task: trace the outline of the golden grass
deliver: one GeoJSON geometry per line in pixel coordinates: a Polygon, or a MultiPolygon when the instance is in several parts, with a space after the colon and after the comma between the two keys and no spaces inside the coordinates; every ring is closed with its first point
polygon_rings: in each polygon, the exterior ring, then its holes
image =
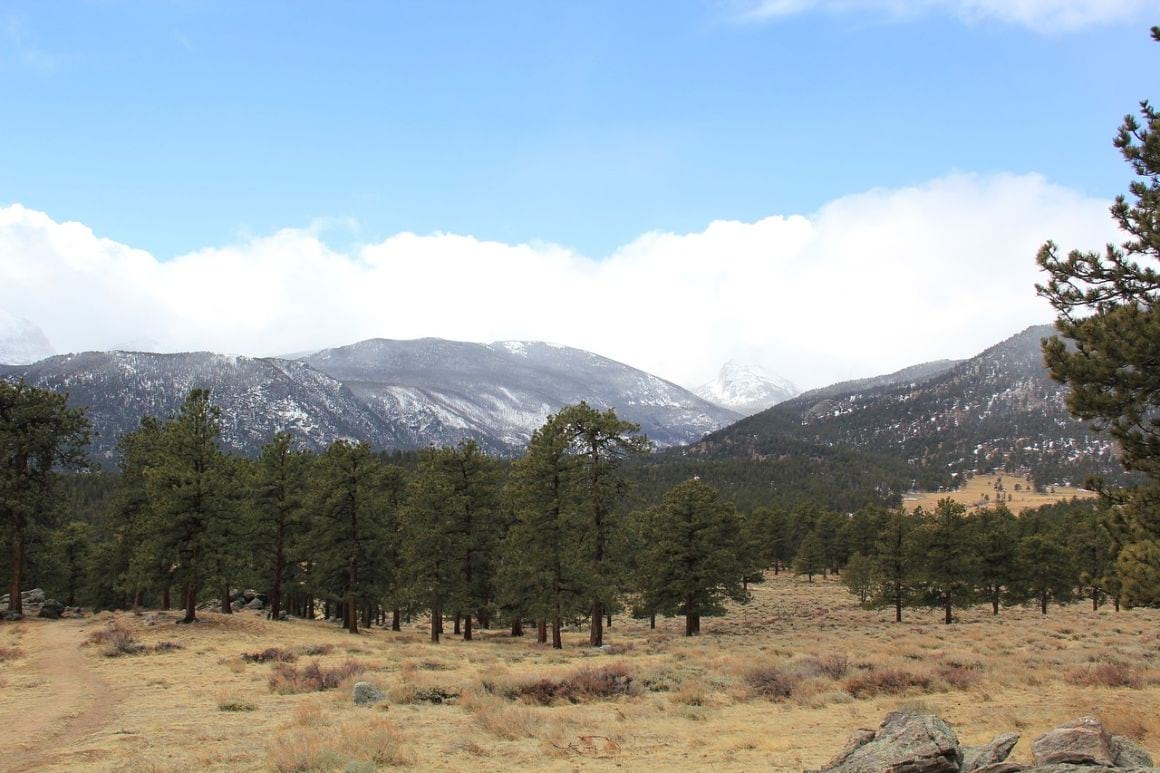
{"type": "Polygon", "coordinates": [[[1076,498],[1091,498],[1097,496],[1095,492],[1080,488],[1060,486],[1050,487],[1043,493],[1035,492],[1033,484],[1024,477],[1001,473],[974,476],[958,489],[947,492],[918,492],[905,495],[903,505],[910,512],[920,506],[928,511],[936,507],[939,499],[950,498],[971,508],[987,508],[997,503],[1001,493],[1003,502],[1014,513],[1076,498]]]}
{"type": "MultiPolygon", "coordinates": [[[[23,626],[83,626],[89,633],[121,626],[149,652],[140,656],[102,658],[99,647],[85,648],[86,663],[110,686],[113,718],[104,729],[73,744],[71,757],[92,770],[372,770],[375,766],[412,765],[417,769],[614,767],[671,770],[695,768],[798,770],[823,765],[858,727],[875,727],[886,712],[904,705],[936,711],[952,724],[964,743],[980,743],[1011,729],[1025,734],[1013,757],[1027,762],[1033,736],[1082,714],[1097,714],[1118,731],[1160,752],[1160,610],[1094,611],[1084,604],[1052,609],[1046,618],[1032,608],[1004,609],[996,619],[985,606],[962,610],[957,624],[944,627],[938,610],[907,610],[904,624],[893,624],[891,612],[863,611],[833,577],[808,583],[784,574],[753,586],[754,600],[722,618],[703,619],[701,637],[684,638],[682,620],[659,620],[657,631],[620,615],[607,635],[615,653],[585,647],[586,631],[565,631],[565,650],[555,651],[498,630],[478,631],[473,643],[449,637],[439,646],[424,641],[425,620],[414,620],[401,632],[374,630],[354,637],[326,623],[271,622],[254,613],[207,614],[197,626],[175,626],[171,615],[146,626],[147,617],[123,614],[78,621],[26,621],[23,626]],[[339,671],[354,656],[366,671],[357,676],[346,674],[327,692],[280,693],[268,686],[277,669],[339,671]],[[372,708],[353,706],[349,689],[357,678],[373,682],[387,693],[389,701],[372,708]],[[273,648],[300,655],[298,661],[245,662],[241,657],[273,648]],[[152,648],[160,641],[176,641],[183,649],[159,652],[152,648]]],[[[5,664],[6,697],[44,677],[24,671],[24,658],[5,664]]],[[[0,625],[0,645],[14,646],[18,638],[0,625]]]]}

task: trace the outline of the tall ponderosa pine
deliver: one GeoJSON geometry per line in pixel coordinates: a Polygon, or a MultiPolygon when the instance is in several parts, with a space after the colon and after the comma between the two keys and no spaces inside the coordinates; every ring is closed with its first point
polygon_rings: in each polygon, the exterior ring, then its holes
{"type": "Polygon", "coordinates": [[[978,550],[978,570],[977,581],[980,589],[991,604],[993,614],[998,615],[1002,598],[1013,586],[1018,576],[1018,528],[1016,518],[1005,505],[998,505],[974,514],[969,521],[974,534],[973,538],[978,550]]]}
{"type": "Polygon", "coordinates": [[[686,618],[685,635],[690,636],[700,633],[700,617],[725,614],[725,599],[744,601],[749,598],[743,587],[743,578],[747,567],[740,520],[732,503],[722,499],[718,491],[696,479],[679,484],[668,492],[660,505],[644,513],[644,548],[638,559],[648,580],[643,592],[648,610],[668,614],[680,614],[686,618]]]}
{"type": "Polygon", "coordinates": [[[223,455],[217,443],[220,432],[220,410],[211,404],[209,390],[193,389],[185,400],[178,415],[163,426],[155,465],[148,468],[149,492],[157,520],[159,548],[174,561],[174,580],[183,588],[184,624],[196,621],[197,595],[211,576],[211,552],[220,546],[216,541],[223,521],[232,515],[233,507],[230,497],[228,473],[223,455]]]}
{"type": "Polygon", "coordinates": [[[27,535],[29,528],[50,511],[50,497],[55,474],[58,469],[83,463],[89,425],[82,409],[68,408],[66,395],[0,379],[0,520],[10,540],[9,611],[22,614],[22,589],[27,535]]]}
{"type": "Polygon", "coordinates": [[[527,617],[546,622],[540,629],[546,634],[549,626],[553,648],[562,648],[561,629],[563,619],[578,613],[585,597],[587,557],[580,552],[574,516],[577,500],[573,489],[574,465],[568,428],[563,416],[558,414],[548,418],[544,425],[534,432],[525,454],[513,464],[505,496],[516,518],[500,547],[501,557],[497,580],[503,609],[517,618],[527,617]]]}
{"type": "Polygon", "coordinates": [[[1049,601],[1065,602],[1071,599],[1072,591],[1078,580],[1075,556],[1067,548],[1058,535],[1035,534],[1022,538],[1018,544],[1019,566],[1020,570],[1017,593],[1020,598],[1037,601],[1042,614],[1047,615],[1049,601]]]}
{"type": "Polygon", "coordinates": [[[902,623],[902,609],[911,602],[915,591],[920,565],[916,542],[916,538],[921,520],[920,516],[906,512],[900,507],[891,511],[885,519],[883,529],[876,547],[875,569],[877,578],[877,591],[872,600],[878,606],[893,606],[895,613],[895,622],[902,623]]]}
{"type": "Polygon", "coordinates": [[[380,483],[382,464],[366,444],[353,444],[343,439],[331,444],[314,465],[312,508],[314,520],[309,539],[312,554],[315,589],[338,604],[341,609],[344,627],[351,633],[357,633],[360,606],[378,602],[388,580],[384,575],[392,570],[382,559],[386,544],[391,537],[386,527],[386,510],[380,483]]]}
{"type": "Polygon", "coordinates": [[[283,606],[284,586],[291,559],[297,557],[291,548],[303,535],[307,478],[311,458],[309,454],[296,448],[290,433],[279,433],[261,451],[257,461],[253,489],[257,521],[256,526],[256,548],[268,555],[269,603],[270,615],[273,620],[279,620],[283,606]]]}
{"type": "MultiPolygon", "coordinates": [[[[1127,537],[1120,551],[1117,570],[1126,604],[1160,604],[1160,510],[1150,505],[1160,484],[1160,335],[1160,112],[1143,100],[1139,118],[1127,114],[1113,142],[1137,176],[1129,185],[1130,198],[1119,195],[1110,210],[1114,220],[1130,238],[1118,246],[1109,243],[1103,253],[1074,251],[1061,259],[1053,242],[1046,243],[1038,253],[1037,264],[1050,275],[1047,283],[1036,288],[1060,314],[1055,324],[1061,336],[1044,341],[1044,355],[1053,377],[1069,386],[1068,407],[1073,414],[1105,425],[1120,445],[1124,467],[1146,474],[1151,491],[1141,490],[1116,497],[1127,537]]],[[[1160,42],[1160,28],[1152,27],[1152,38],[1160,42]]]]}
{"type": "Polygon", "coordinates": [[[815,531],[810,531],[802,540],[793,560],[793,571],[799,575],[806,575],[809,582],[813,583],[813,576],[824,572],[827,564],[824,541],[815,531]]]}
{"type": "Polygon", "coordinates": [[[578,512],[586,521],[586,527],[580,535],[583,544],[588,550],[590,562],[586,582],[590,596],[590,646],[602,646],[604,617],[607,608],[623,589],[614,567],[612,552],[613,540],[619,526],[614,521],[619,500],[626,490],[626,480],[620,470],[621,463],[627,458],[647,453],[651,446],[646,437],[638,435],[639,425],[619,419],[611,408],[602,413],[582,402],[562,410],[558,416],[567,428],[576,461],[578,512]]]}

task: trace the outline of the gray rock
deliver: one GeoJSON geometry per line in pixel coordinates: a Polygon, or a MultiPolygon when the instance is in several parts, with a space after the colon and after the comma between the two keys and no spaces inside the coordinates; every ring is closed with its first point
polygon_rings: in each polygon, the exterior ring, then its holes
{"type": "Polygon", "coordinates": [[[23,603],[28,604],[42,604],[46,599],[46,593],[41,589],[38,588],[26,591],[21,594],[23,603]]]}
{"type": "Polygon", "coordinates": [[[1018,763],[1004,761],[986,765],[982,767],[974,769],[973,773],[1016,773],[1029,770],[1027,767],[1018,763]]]}
{"type": "Polygon", "coordinates": [[[265,607],[265,603],[261,598],[255,597],[245,604],[245,609],[256,610],[263,610],[265,607]]]}
{"type": "Polygon", "coordinates": [[[865,731],[859,731],[838,757],[823,768],[823,773],[880,773],[888,770],[897,773],[958,773],[962,759],[957,738],[951,728],[936,715],[895,712],[888,715],[871,740],[865,740],[865,731]]]}
{"type": "Polygon", "coordinates": [[[1116,765],[1122,768],[1150,768],[1154,766],[1154,762],[1150,753],[1124,736],[1112,736],[1110,744],[1116,765]]]}
{"type": "Polygon", "coordinates": [[[961,748],[963,758],[961,770],[965,773],[971,773],[985,767],[1006,761],[1012,750],[1020,739],[1020,735],[1016,733],[1006,733],[997,736],[986,745],[975,747],[965,746],[961,748]]]}
{"type": "Polygon", "coordinates": [[[59,619],[67,607],[54,599],[49,599],[44,602],[41,607],[39,612],[38,617],[49,619],[59,619]]]}
{"type": "Polygon", "coordinates": [[[1111,738],[1097,718],[1086,716],[1055,728],[1043,734],[1033,742],[1032,749],[1033,760],[1036,767],[1061,763],[1115,767],[1115,755],[1111,746],[1111,738]]]}
{"type": "Polygon", "coordinates": [[[352,698],[355,705],[360,706],[371,706],[377,704],[385,699],[385,694],[370,682],[361,681],[354,684],[352,692],[352,698]]]}
{"type": "Polygon", "coordinates": [[[23,614],[9,610],[0,614],[0,620],[11,622],[19,621],[23,619],[23,614]]]}

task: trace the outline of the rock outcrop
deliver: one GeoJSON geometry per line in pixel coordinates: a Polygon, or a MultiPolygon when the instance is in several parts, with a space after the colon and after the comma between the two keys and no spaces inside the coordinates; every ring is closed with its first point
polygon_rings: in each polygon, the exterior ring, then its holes
{"type": "Polygon", "coordinates": [[[1033,766],[1027,766],[1006,760],[1021,737],[1015,733],[1001,734],[983,746],[960,746],[954,732],[943,720],[932,714],[896,712],[888,715],[877,730],[858,729],[845,747],[818,773],[1018,773],[1063,773],[1067,771],[1156,771],[1152,757],[1146,750],[1124,737],[1111,735],[1096,718],[1088,716],[1058,726],[1036,738],[1032,745],[1033,766]]]}

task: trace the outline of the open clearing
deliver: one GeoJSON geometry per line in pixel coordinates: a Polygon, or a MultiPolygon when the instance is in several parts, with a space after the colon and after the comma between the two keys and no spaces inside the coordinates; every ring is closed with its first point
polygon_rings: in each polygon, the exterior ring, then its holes
{"type": "Polygon", "coordinates": [[[1076,498],[1092,498],[1098,495],[1090,490],[1066,486],[1050,487],[1043,493],[1036,492],[1031,482],[1025,477],[1000,473],[974,476],[958,489],[946,492],[917,492],[904,495],[903,504],[909,512],[920,506],[928,511],[936,507],[939,500],[948,498],[972,508],[984,508],[997,504],[1000,493],[1004,502],[1012,512],[1017,514],[1025,509],[1038,507],[1076,498]]]}
{"type": "Polygon", "coordinates": [[[1053,608],[1045,619],[1031,608],[1004,609],[997,619],[984,607],[966,609],[954,626],[939,625],[941,611],[907,610],[904,624],[892,624],[890,612],[864,611],[833,578],[813,582],[783,574],[753,587],[754,600],[722,618],[706,618],[700,638],[685,639],[682,620],[659,620],[655,632],[644,622],[617,617],[604,650],[586,649],[584,631],[569,631],[562,652],[498,631],[481,631],[473,643],[450,636],[440,645],[428,644],[419,619],[395,633],[378,629],[354,637],[325,622],[268,622],[258,613],[204,613],[204,623],[178,627],[167,613],[100,615],[87,619],[0,624],[0,720],[18,749],[4,764],[15,770],[374,769],[374,764],[405,763],[420,768],[508,767],[688,769],[692,768],[800,770],[825,763],[857,727],[875,727],[886,712],[907,705],[943,715],[965,743],[981,743],[1009,729],[1024,734],[1011,759],[1026,762],[1035,735],[1082,714],[1096,714],[1114,731],[1160,752],[1160,610],[1092,611],[1089,603],[1053,608]],[[632,677],[628,694],[545,704],[512,695],[524,684],[605,667],[632,677]],[[316,659],[323,668],[356,660],[369,670],[324,693],[278,694],[269,685],[276,668],[304,668],[316,659]],[[350,685],[359,678],[379,685],[389,698],[376,709],[352,706],[350,685]],[[111,658],[107,632],[118,626],[147,651],[111,658]],[[293,664],[250,663],[239,656],[270,648],[298,656],[293,664]]]}

